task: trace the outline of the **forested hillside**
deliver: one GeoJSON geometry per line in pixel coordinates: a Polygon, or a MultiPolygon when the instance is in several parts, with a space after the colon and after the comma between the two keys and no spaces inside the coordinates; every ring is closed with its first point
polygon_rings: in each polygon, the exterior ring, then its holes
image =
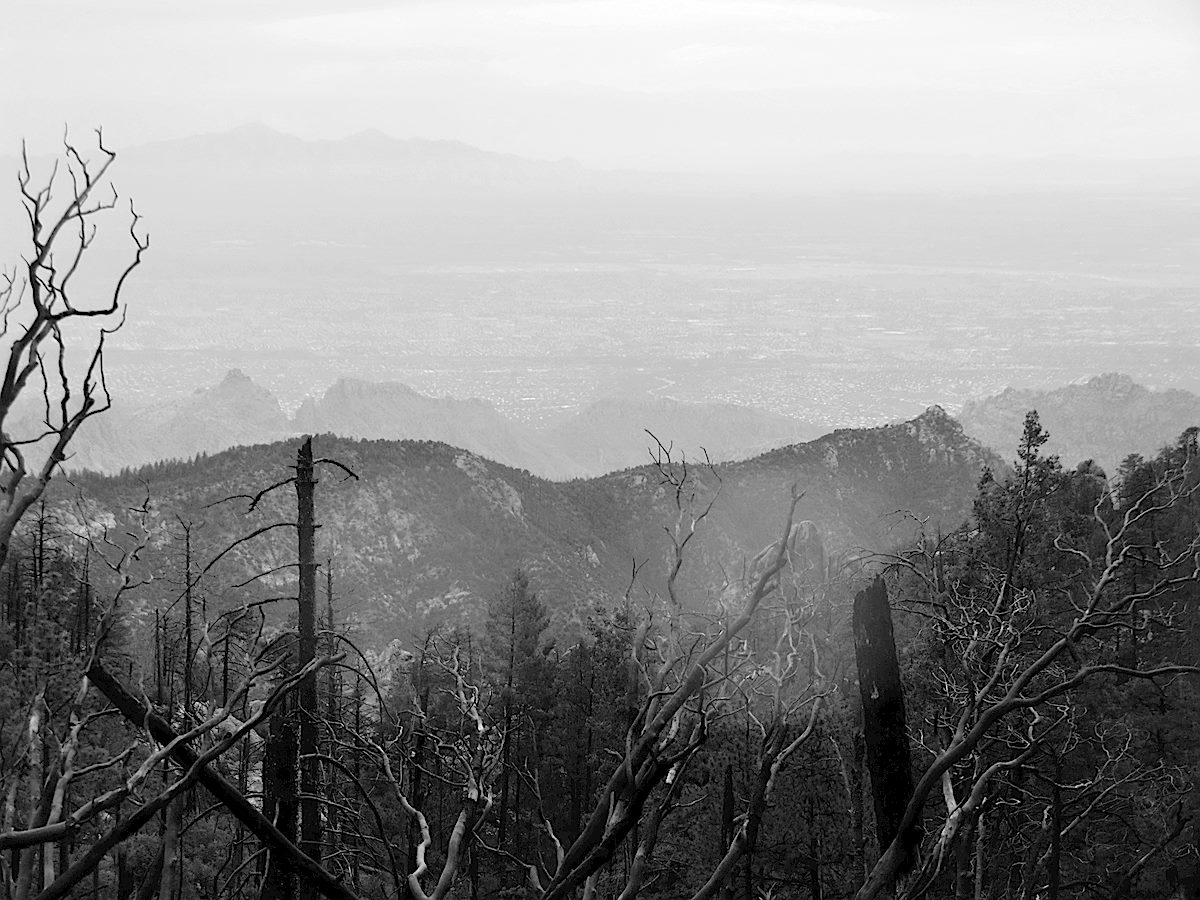
{"type": "MultiPolygon", "coordinates": [[[[369,644],[409,639],[433,622],[479,623],[488,596],[516,565],[525,568],[551,610],[555,630],[578,636],[593,608],[609,606],[628,589],[633,563],[644,564],[636,593],[662,588],[669,545],[662,530],[673,523],[670,491],[651,464],[594,479],[553,483],[442,444],[316,438],[317,452],[347,465],[359,478],[345,481],[335,472],[323,478],[319,491],[319,559],[332,561],[341,615],[365,628],[369,644]]],[[[687,582],[700,606],[712,601],[723,571],[732,572],[774,539],[794,483],[805,493],[797,514],[816,523],[832,553],[867,553],[907,541],[920,521],[929,532],[952,530],[965,519],[981,467],[999,461],[963,435],[957,424],[936,407],[908,424],[841,432],[742,462],[709,467],[689,459],[697,484],[717,498],[687,582]]],[[[74,476],[71,491],[81,491],[90,517],[118,521],[147,494],[157,521],[186,521],[194,527],[198,559],[214,554],[244,533],[288,517],[285,498],[269,496],[253,515],[243,516],[250,496],[287,476],[294,442],[234,449],[190,463],[159,464],[118,477],[74,476]]],[[[224,603],[241,602],[220,585],[240,583],[289,559],[291,536],[281,530],[229,554],[206,581],[221,589],[224,603]]],[[[252,590],[283,588],[292,573],[270,575],[252,590]]]]}
{"type": "Polygon", "coordinates": [[[183,897],[400,897],[437,900],[461,891],[500,898],[519,888],[545,900],[587,891],[705,899],[718,892],[873,897],[1035,897],[1049,884],[1060,896],[1159,897],[1191,877],[1185,850],[1194,810],[1197,644],[1195,435],[1190,432],[1153,461],[1128,464],[1111,486],[1093,468],[1067,469],[1043,453],[1045,434],[1031,414],[1011,470],[970,441],[940,409],[897,427],[847,432],[714,470],[675,459],[589,481],[553,485],[442,445],[316,439],[318,549],[335,555],[308,593],[317,613],[312,658],[304,664],[304,612],[296,622],[295,503],[307,470],[291,443],[243,449],[114,479],[82,478],[33,516],[5,567],[5,729],[29,762],[4,776],[21,809],[0,841],[24,850],[8,870],[48,898],[81,883],[183,897]],[[878,684],[859,612],[882,599],[898,668],[903,751],[881,760],[876,739],[878,684]],[[134,723],[149,722],[154,743],[102,715],[105,698],[134,723]],[[32,785],[73,785],[61,806],[39,804],[32,785]],[[188,745],[222,763],[203,769],[171,737],[190,728],[188,745]],[[115,765],[125,759],[145,761],[123,788],[115,765]],[[282,843],[271,821],[301,837],[304,855],[282,843]],[[312,701],[290,691],[314,671],[312,701]],[[49,745],[69,755],[35,764],[49,745]],[[133,810],[111,825],[102,809],[133,810]],[[905,789],[880,773],[908,772],[905,789]]]}

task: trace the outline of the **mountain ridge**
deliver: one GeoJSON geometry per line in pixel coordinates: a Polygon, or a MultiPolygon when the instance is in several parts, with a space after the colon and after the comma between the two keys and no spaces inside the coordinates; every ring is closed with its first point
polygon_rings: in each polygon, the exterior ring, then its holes
{"type": "Polygon", "coordinates": [[[704,448],[718,462],[744,457],[765,449],[819,436],[825,429],[796,420],[733,404],[693,404],[662,398],[647,400],[609,398],[591,403],[546,429],[536,429],[507,418],[486,401],[476,398],[431,397],[399,382],[376,382],[344,376],[317,397],[307,397],[292,416],[287,416],[272,393],[238,369],[231,369],[217,384],[153,404],[133,407],[117,402],[113,409],[84,424],[65,467],[70,471],[90,469],[108,473],[165,459],[184,459],[242,444],[266,443],[301,433],[331,433],[350,438],[435,440],[445,442],[499,462],[557,480],[588,477],[646,462],[652,442],[646,429],[692,458],[703,458],[704,448]]]}
{"type": "MultiPolygon", "coordinates": [[[[510,419],[485,400],[428,396],[402,383],[340,378],[319,395],[307,397],[293,415],[287,415],[269,390],[234,368],[216,384],[154,404],[132,407],[117,400],[112,410],[85,423],[66,464],[67,471],[90,469],[108,473],[165,459],[186,459],[241,444],[263,444],[304,433],[330,433],[349,438],[437,440],[552,480],[589,478],[644,464],[654,457],[656,440],[693,461],[733,462],[815,439],[832,429],[760,410],[726,403],[688,403],[660,397],[610,397],[597,399],[538,429],[510,419]]],[[[1017,446],[1026,412],[1036,408],[1050,437],[1048,452],[1060,454],[1065,465],[1092,458],[1111,476],[1128,453],[1152,454],[1200,421],[1200,397],[1180,389],[1153,391],[1118,373],[1107,373],[1047,391],[1009,388],[999,394],[967,403],[956,418],[967,433],[1004,455],[1017,446]]]]}
{"type": "Polygon", "coordinates": [[[1200,423],[1200,396],[1180,389],[1152,390],[1134,381],[1128,374],[1109,372],[1049,390],[1009,388],[998,394],[965,404],[959,416],[964,428],[988,446],[1010,448],[1018,443],[1026,411],[1037,409],[1041,424],[1050,436],[1045,451],[1059,455],[1066,466],[1091,458],[1112,477],[1125,457],[1134,452],[1147,457],[1175,441],[1186,428],[1200,423]]]}
{"type": "MultiPolygon", "coordinates": [[[[479,623],[488,597],[516,565],[524,566],[551,608],[557,631],[580,631],[596,606],[611,606],[626,591],[634,561],[644,567],[637,592],[662,590],[670,554],[662,528],[675,520],[674,494],[653,464],[587,479],[555,483],[441,443],[426,441],[370,441],[321,436],[314,439],[318,456],[335,458],[359,476],[347,482],[331,469],[318,489],[319,559],[333,559],[340,610],[381,641],[447,621],[479,623]]],[[[1003,464],[942,411],[933,409],[908,422],[871,429],[847,429],[740,462],[691,467],[699,502],[716,495],[680,584],[698,608],[709,608],[721,580],[778,536],[794,484],[805,492],[797,516],[815,522],[830,554],[886,549],[905,538],[917,522],[949,530],[968,516],[981,468],[1003,464]]],[[[178,520],[196,523],[196,559],[211,556],[249,530],[293,518],[288,491],[273,491],[250,516],[239,515],[245,500],[287,473],[298,442],[291,440],[226,451],[185,463],[159,464],[113,477],[83,472],[55,489],[57,495],[95,521],[124,522],[148,491],[154,508],[152,519],[168,532],[178,520]]],[[[206,577],[212,609],[288,591],[294,538],[276,528],[251,545],[236,545],[206,577]],[[272,569],[274,573],[235,590],[225,587],[272,569]]]]}

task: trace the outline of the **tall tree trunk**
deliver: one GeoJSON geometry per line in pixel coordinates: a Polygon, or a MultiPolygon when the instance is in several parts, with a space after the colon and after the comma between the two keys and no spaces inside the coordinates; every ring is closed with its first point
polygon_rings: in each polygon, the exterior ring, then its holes
{"type": "MultiPolygon", "coordinates": [[[[856,594],[853,609],[853,631],[861,697],[868,766],[876,815],[877,836],[881,852],[890,846],[895,837],[913,788],[905,706],[887,591],[883,579],[877,577],[869,589],[856,594]]],[[[915,848],[906,846],[907,856],[915,848]]],[[[906,859],[901,870],[912,862],[906,859]]]]}
{"type": "MultiPolygon", "coordinates": [[[[721,836],[717,856],[718,863],[725,855],[734,840],[734,813],[735,803],[733,769],[732,763],[727,763],[725,768],[721,818],[721,836]]],[[[725,900],[734,900],[735,894],[734,880],[730,877],[725,887],[725,900]]]]}
{"type": "Polygon", "coordinates": [[[810,797],[808,805],[809,861],[808,869],[809,881],[809,889],[811,900],[823,900],[821,881],[821,843],[816,820],[815,805],[810,797]]]}
{"type": "MultiPolygon", "coordinates": [[[[316,583],[314,500],[315,482],[311,437],[307,437],[297,453],[296,488],[298,511],[297,523],[299,562],[299,604],[298,609],[299,643],[298,666],[307,666],[316,656],[316,583]]],[[[298,685],[300,784],[300,849],[317,863],[321,860],[320,784],[318,755],[317,688],[317,674],[311,671],[298,685]]],[[[313,883],[304,878],[299,885],[299,900],[315,900],[317,892],[313,883]]]]}
{"type": "MultiPolygon", "coordinates": [[[[39,828],[47,824],[50,805],[46,789],[52,780],[46,770],[47,743],[44,732],[46,728],[49,709],[44,702],[44,688],[33,701],[27,725],[29,745],[27,751],[28,783],[28,807],[27,820],[31,828],[39,828]]],[[[18,859],[14,900],[27,900],[31,893],[39,889],[43,845],[32,845],[21,849],[18,859]]]]}
{"type": "Polygon", "coordinates": [[[162,839],[162,863],[158,900],[178,900],[179,896],[180,852],[179,841],[185,804],[183,795],[178,795],[167,806],[165,827],[162,839]]]}
{"type": "MultiPolygon", "coordinates": [[[[184,605],[185,655],[182,677],[184,681],[183,689],[184,729],[189,728],[194,719],[193,696],[194,632],[194,586],[192,576],[192,544],[191,540],[192,526],[187,522],[184,526],[184,547],[185,551],[184,566],[184,605]]],[[[187,811],[193,811],[195,802],[195,792],[189,791],[177,799],[184,804],[187,811]]],[[[175,868],[179,869],[178,862],[175,868]]]]}
{"type": "Polygon", "coordinates": [[[502,737],[501,758],[501,784],[498,817],[498,845],[501,849],[505,849],[507,830],[507,813],[509,801],[510,779],[510,755],[512,716],[511,685],[511,674],[507,697],[504,703],[504,729],[502,737]]]}
{"type": "Polygon", "coordinates": [[[115,894],[116,900],[127,900],[135,894],[136,884],[133,872],[129,865],[124,841],[116,847],[115,852],[117,875],[115,886],[116,890],[115,894]]]}
{"type": "MultiPolygon", "coordinates": [[[[341,727],[341,710],[339,705],[341,697],[340,675],[337,668],[332,666],[327,670],[325,716],[328,729],[341,727]]],[[[332,559],[327,559],[326,584],[326,622],[327,626],[326,653],[331,657],[336,653],[337,645],[335,634],[334,607],[334,592],[332,559]]],[[[328,803],[326,810],[328,825],[326,841],[332,852],[336,852],[340,840],[338,836],[342,826],[338,804],[328,803]]],[[[332,757],[336,752],[335,741],[331,735],[325,746],[326,752],[332,757]]],[[[326,782],[330,781],[327,774],[326,782]]]]}
{"type": "Polygon", "coordinates": [[[1058,900],[1060,892],[1061,876],[1062,798],[1060,785],[1062,776],[1062,766],[1061,759],[1056,759],[1051,797],[1050,848],[1047,866],[1047,900],[1058,900]]]}
{"type": "Polygon", "coordinates": [[[193,625],[193,585],[191,575],[191,525],[184,525],[185,559],[184,577],[185,581],[184,604],[185,656],[183,670],[184,713],[186,722],[190,723],[193,715],[192,700],[192,669],[194,648],[193,643],[194,636],[193,625]]]}
{"type": "MultiPolygon", "coordinates": [[[[296,793],[297,740],[292,697],[287,697],[273,715],[265,750],[263,766],[263,814],[291,841],[295,842],[297,835],[298,805],[296,793]]],[[[259,900],[293,900],[297,886],[296,877],[290,858],[284,855],[268,851],[265,876],[259,900]]]]}
{"type": "Polygon", "coordinates": [[[975,816],[971,816],[969,820],[964,822],[956,839],[955,852],[955,883],[954,894],[955,900],[972,900],[974,884],[972,868],[975,861],[975,843],[973,839],[976,822],[975,816]]]}
{"type": "Polygon", "coordinates": [[[985,811],[981,809],[976,821],[975,842],[974,900],[983,900],[985,883],[986,825],[985,811]]]}

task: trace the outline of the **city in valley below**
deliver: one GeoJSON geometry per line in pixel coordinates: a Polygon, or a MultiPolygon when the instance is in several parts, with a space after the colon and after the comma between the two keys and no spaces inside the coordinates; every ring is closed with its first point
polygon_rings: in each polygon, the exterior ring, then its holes
{"type": "MultiPolygon", "coordinates": [[[[110,371],[114,392],[136,402],[158,400],[212,383],[237,367],[273,391],[290,410],[342,377],[401,382],[427,395],[484,399],[508,416],[537,426],[605,397],[661,397],[693,402],[729,402],[832,427],[874,424],[909,416],[936,402],[951,410],[1007,387],[1049,388],[1107,371],[1122,371],[1149,387],[1200,390],[1200,347],[1191,338],[1200,326],[1195,227],[1169,232],[1174,203],[1161,198],[1160,244],[1136,229],[1154,202],[1111,199],[1109,214],[1123,217],[1125,243],[1065,262],[1044,247],[1038,226],[1025,238],[979,230],[979,220],[1007,213],[1015,230],[1023,208],[1015,198],[980,197],[951,204],[920,197],[850,198],[865,224],[940,204],[959,219],[938,224],[940,248],[956,226],[974,236],[935,262],[927,233],[890,232],[878,225],[843,240],[812,237],[799,212],[829,213],[832,199],[797,197],[768,209],[777,217],[757,245],[746,235],[729,246],[723,207],[747,217],[751,199],[700,202],[709,218],[679,231],[623,231],[606,222],[571,242],[558,235],[544,245],[431,246],[428,236],[397,248],[379,234],[374,244],[326,243],[219,245],[148,265],[130,291],[133,313],[113,342],[110,371]],[[475,262],[436,257],[477,254],[475,262]]],[[[1073,210],[1078,227],[1094,200],[1030,196],[1028,216],[1056,203],[1073,210]]]]}

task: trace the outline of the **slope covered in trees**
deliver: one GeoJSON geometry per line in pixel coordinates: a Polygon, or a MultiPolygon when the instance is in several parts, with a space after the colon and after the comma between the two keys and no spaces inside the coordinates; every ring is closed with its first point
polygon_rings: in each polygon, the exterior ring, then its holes
{"type": "MultiPolygon", "coordinates": [[[[668,570],[661,530],[669,515],[670,494],[653,465],[592,479],[556,484],[438,443],[317,439],[318,453],[342,461],[359,475],[358,481],[323,484],[318,557],[334,560],[344,614],[372,627],[372,640],[386,642],[437,621],[480,622],[487,597],[507,571],[519,564],[537,578],[557,630],[580,632],[591,609],[625,592],[636,560],[648,585],[660,588],[668,570]]],[[[995,460],[936,407],[909,423],[876,429],[847,430],[735,464],[691,467],[699,483],[716,494],[709,540],[686,576],[698,585],[721,577],[722,568],[750,558],[773,539],[793,482],[806,492],[799,515],[818,524],[832,552],[853,553],[891,544],[910,534],[917,519],[949,531],[965,517],[980,467],[995,460]]],[[[74,485],[87,499],[88,515],[115,520],[148,489],[158,514],[166,520],[178,516],[197,525],[197,539],[210,548],[222,547],[241,531],[284,518],[284,510],[270,498],[250,517],[241,516],[246,500],[212,506],[232,495],[252,496],[286,468],[290,443],[237,449],[192,462],[154,466],[119,477],[74,476],[74,485]]],[[[240,548],[222,561],[222,577],[231,584],[283,563],[288,553],[285,535],[268,535],[253,548],[240,548]]],[[[285,572],[255,584],[259,591],[284,583],[285,572]]]]}
{"type": "MultiPolygon", "coordinates": [[[[104,891],[175,897],[502,897],[521,890],[544,900],[580,893],[631,897],[750,898],[765,893],[802,897],[1162,897],[1189,876],[1197,710],[1197,448],[1191,431],[1153,460],[1129,459],[1111,486],[1090,468],[1066,469],[1044,452],[1045,434],[1031,415],[1011,469],[995,465],[974,479],[967,527],[943,525],[937,482],[950,462],[981,461],[972,445],[947,443],[954,424],[939,411],[878,433],[851,432],[714,473],[664,457],[656,467],[574,485],[559,498],[651,519],[665,571],[656,579],[645,564],[632,591],[602,586],[606,604],[581,612],[574,633],[550,624],[558,598],[544,570],[500,565],[475,618],[429,620],[406,635],[344,616],[342,563],[326,571],[317,655],[317,749],[302,758],[295,738],[305,717],[286,690],[300,680],[288,615],[264,624],[237,567],[208,566],[203,527],[141,507],[80,557],[76,512],[102,524],[106,513],[82,500],[57,510],[54,529],[32,520],[7,571],[6,623],[19,616],[20,636],[5,655],[6,727],[21,760],[3,776],[17,799],[3,845],[35,848],[11,872],[43,895],[86,868],[104,891]],[[851,640],[850,597],[874,576],[893,614],[914,785],[891,837],[876,838],[872,778],[851,640]],[[906,495],[929,511],[915,530],[889,532],[890,548],[848,567],[830,566],[855,517],[828,531],[798,517],[851,500],[864,509],[925,471],[928,481],[906,495]],[[121,683],[139,684],[154,713],[151,743],[105,717],[63,718],[63,704],[46,700],[48,731],[30,730],[34,684],[67,696],[81,671],[137,723],[145,708],[121,683]],[[62,783],[64,758],[41,747],[73,747],[68,722],[81,723],[80,759],[97,761],[57,813],[81,818],[69,844],[37,831],[41,807],[27,785],[62,783]],[[273,829],[301,840],[307,800],[321,810],[313,857],[296,856],[238,796],[260,792],[273,829]],[[107,844],[115,825],[88,812],[93,793],[147,812],[143,828],[107,844]],[[189,760],[169,736],[190,730],[193,744],[223,758],[224,778],[191,788],[189,760]],[[111,573],[140,570],[110,550],[137,537],[158,577],[136,580],[113,605],[111,573]],[[738,518],[753,509],[770,539],[760,553],[728,556],[738,518]],[[809,491],[765,502],[776,469],[810,474],[809,491]],[[114,781],[113,760],[146,761],[131,793],[114,781]],[[614,493],[651,476],[644,509],[614,493]],[[303,759],[317,760],[315,787],[302,788],[303,759]],[[746,492],[743,504],[718,505],[733,485],[746,492]],[[367,647],[381,636],[399,638],[382,654],[367,647]]],[[[328,522],[362,482],[379,481],[399,455],[410,483],[445,466],[467,475],[474,502],[503,510],[508,530],[520,530],[533,492],[507,493],[481,461],[435,446],[316,441],[356,473],[318,462],[317,517],[328,522]]],[[[275,564],[289,572],[269,593],[294,610],[294,528],[285,448],[258,448],[258,483],[283,483],[256,499],[268,522],[242,521],[243,532],[285,522],[275,564]]],[[[175,502],[223,466],[231,489],[237,453],[146,473],[175,502]]],[[[99,713],[105,700],[85,691],[71,708],[99,713]]],[[[377,528],[387,510],[353,503],[377,528]]]]}

